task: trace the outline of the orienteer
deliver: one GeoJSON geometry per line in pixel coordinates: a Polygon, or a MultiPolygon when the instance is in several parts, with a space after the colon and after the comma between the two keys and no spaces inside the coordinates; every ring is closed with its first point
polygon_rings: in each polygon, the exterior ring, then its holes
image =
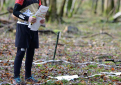
{"type": "MultiPolygon", "coordinates": [[[[25,69],[25,81],[29,82],[33,82],[34,83],[39,82],[34,78],[33,77],[31,73],[31,71],[33,59],[35,48],[39,48],[39,42],[38,35],[38,31],[33,31],[29,29],[31,28],[28,28],[28,24],[31,23],[35,23],[36,21],[36,17],[32,17],[33,13],[34,15],[37,10],[38,10],[39,6],[41,6],[41,0],[16,0],[15,2],[14,11],[13,9],[13,14],[17,17],[18,17],[16,32],[15,46],[17,47],[17,52],[14,62],[14,75],[13,84],[21,84],[22,80],[21,82],[20,75],[20,71],[23,58],[25,54],[26,51],[25,69]]],[[[42,18],[41,23],[43,23],[46,21],[43,19],[42,18]]]]}

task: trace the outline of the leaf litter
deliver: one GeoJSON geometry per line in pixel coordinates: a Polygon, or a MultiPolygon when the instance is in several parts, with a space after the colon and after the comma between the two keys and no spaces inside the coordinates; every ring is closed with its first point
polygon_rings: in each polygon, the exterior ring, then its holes
{"type": "MultiPolygon", "coordinates": [[[[39,80],[38,84],[49,85],[50,83],[54,84],[67,85],[78,85],[76,84],[83,85],[81,84],[88,85],[94,84],[96,85],[100,84],[105,85],[105,84],[112,85],[116,85],[121,84],[121,74],[120,76],[121,69],[120,62],[118,67],[115,63],[107,62],[104,60],[109,59],[121,60],[120,55],[121,57],[120,46],[120,38],[117,34],[113,34],[118,38],[114,39],[113,39],[109,36],[100,34],[100,35],[87,38],[82,37],[87,33],[89,32],[84,29],[82,31],[83,33],[79,35],[71,35],[74,37],[68,38],[62,33],[62,36],[60,40],[59,39],[59,44],[57,50],[56,58],[53,64],[52,58],[53,60],[53,57],[54,49],[56,40],[56,36],[54,35],[43,35],[38,39],[42,42],[40,42],[40,48],[36,49],[34,59],[32,70],[32,74],[34,74],[34,77],[39,80]],[[70,75],[68,76],[74,75],[78,75],[79,78],[72,80],[68,81],[64,80],[60,80],[54,79],[60,76],[64,76],[66,75],[70,75]],[[49,77],[51,76],[52,78],[49,77]]],[[[0,37],[0,84],[12,84],[13,72],[14,59],[16,55],[16,49],[14,45],[15,41],[14,42],[15,36],[14,37],[3,35],[1,36],[0,37]]],[[[80,24],[85,28],[89,28],[89,29],[91,33],[86,35],[94,34],[97,34],[100,30],[92,26],[91,27],[86,24],[82,23],[84,24],[80,24]]],[[[21,73],[20,75],[22,80],[24,81],[24,76],[25,72],[24,68],[25,64],[24,63],[25,59],[24,57],[22,64],[21,73]]],[[[106,31],[107,33],[107,29],[110,33],[117,33],[112,31],[115,31],[110,29],[112,27],[108,27],[107,26],[106,31]]],[[[117,31],[121,28],[117,29],[117,31]]],[[[95,24],[99,27],[96,23],[95,24]]],[[[6,34],[9,35],[9,34],[10,33],[6,34]]]]}

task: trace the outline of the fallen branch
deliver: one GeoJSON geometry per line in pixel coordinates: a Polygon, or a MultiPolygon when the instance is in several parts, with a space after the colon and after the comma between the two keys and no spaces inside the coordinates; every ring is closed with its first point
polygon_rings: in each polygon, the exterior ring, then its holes
{"type": "MultiPolygon", "coordinates": [[[[52,62],[59,64],[59,65],[63,63],[68,64],[70,64],[76,66],[80,66],[84,67],[91,64],[96,64],[100,67],[104,67],[109,68],[113,66],[109,65],[108,65],[95,62],[90,62],[78,63],[74,63],[63,60],[50,60],[46,61],[40,60],[36,60],[38,61],[34,61],[33,64],[36,65],[41,65],[49,63],[54,63],[52,62]],[[38,63],[37,64],[37,62],[38,62],[38,63]],[[40,62],[40,63],[39,64],[39,62],[40,62]]],[[[119,67],[120,69],[121,66],[116,66],[114,67],[119,67]]]]}
{"type": "Polygon", "coordinates": [[[0,16],[7,14],[12,13],[13,13],[13,8],[12,7],[8,7],[7,10],[9,12],[1,13],[0,16]]]}
{"type": "Polygon", "coordinates": [[[0,83],[0,85],[13,85],[11,83],[7,82],[4,82],[0,83]]]}
{"type": "Polygon", "coordinates": [[[57,63],[62,63],[71,64],[76,65],[74,64],[79,65],[83,65],[92,64],[96,64],[101,66],[105,66],[110,67],[112,66],[107,65],[94,62],[90,62],[78,63],[74,63],[63,60],[50,60],[46,61],[38,60],[36,61],[34,61],[33,64],[38,65],[40,65],[50,63],[54,63],[52,62],[57,63]],[[39,62],[41,63],[36,63],[39,62]]]}
{"type": "MultiPolygon", "coordinates": [[[[84,47],[84,45],[70,45],[66,44],[58,43],[59,46],[75,46],[84,47]]],[[[41,45],[47,45],[45,46],[55,45],[55,43],[38,43],[41,45]]],[[[8,43],[0,42],[0,44],[16,44],[14,43],[8,43]]]]}
{"type": "Polygon", "coordinates": [[[112,38],[114,38],[112,35],[106,32],[102,32],[100,33],[94,34],[90,36],[81,37],[84,38],[95,37],[95,36],[103,34],[110,36],[112,38]]]}
{"type": "Polygon", "coordinates": [[[58,62],[62,63],[64,61],[60,60],[53,60],[43,61],[39,63],[35,63],[40,61],[42,60],[38,60],[32,63],[36,65],[40,64],[53,63],[58,63],[58,62]]]}
{"type": "Polygon", "coordinates": [[[7,14],[9,14],[9,12],[4,12],[6,13],[1,13],[0,16],[7,14]]]}
{"type": "Polygon", "coordinates": [[[98,75],[99,76],[103,76],[101,75],[108,76],[120,76],[121,74],[121,72],[100,72],[102,73],[91,75],[93,76],[89,76],[85,77],[86,79],[94,77],[98,75]]]}
{"type": "Polygon", "coordinates": [[[0,19],[0,23],[7,24],[13,23],[13,21],[2,19],[0,19]]]}
{"type": "Polygon", "coordinates": [[[44,34],[56,34],[54,31],[50,30],[40,30],[37,32],[44,34]]]}
{"type": "MultiPolygon", "coordinates": [[[[59,46],[75,46],[84,47],[84,45],[70,45],[66,44],[58,43],[59,46]]],[[[54,46],[56,43],[53,43],[54,46]]]]}
{"type": "Polygon", "coordinates": [[[5,32],[6,33],[7,31],[14,29],[13,27],[16,23],[9,24],[4,26],[4,27],[1,28],[0,29],[1,32],[5,32]],[[9,28],[5,30],[5,28],[9,28]],[[5,31],[4,31],[5,30],[5,31]]]}
{"type": "Polygon", "coordinates": [[[109,61],[115,63],[116,66],[121,66],[121,65],[116,63],[121,62],[121,60],[117,60],[111,59],[107,59],[104,61],[109,61]]]}

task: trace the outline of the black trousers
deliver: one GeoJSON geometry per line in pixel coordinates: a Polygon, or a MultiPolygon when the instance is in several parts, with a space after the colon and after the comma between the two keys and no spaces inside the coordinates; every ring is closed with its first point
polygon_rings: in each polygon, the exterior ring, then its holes
{"type": "Polygon", "coordinates": [[[26,55],[25,66],[25,79],[29,77],[31,77],[31,71],[33,59],[34,53],[35,48],[26,48],[28,49],[24,48],[25,49],[21,48],[18,47],[17,50],[16,59],[15,57],[14,66],[14,78],[20,77],[20,72],[22,61],[24,57],[26,51],[26,55]]]}

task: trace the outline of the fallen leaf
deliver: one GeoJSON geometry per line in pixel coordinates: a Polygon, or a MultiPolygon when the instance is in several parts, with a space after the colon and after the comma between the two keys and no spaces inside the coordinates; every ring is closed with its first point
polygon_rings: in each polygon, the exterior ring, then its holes
{"type": "Polygon", "coordinates": [[[111,71],[115,71],[115,67],[114,69],[112,66],[111,71]]]}

